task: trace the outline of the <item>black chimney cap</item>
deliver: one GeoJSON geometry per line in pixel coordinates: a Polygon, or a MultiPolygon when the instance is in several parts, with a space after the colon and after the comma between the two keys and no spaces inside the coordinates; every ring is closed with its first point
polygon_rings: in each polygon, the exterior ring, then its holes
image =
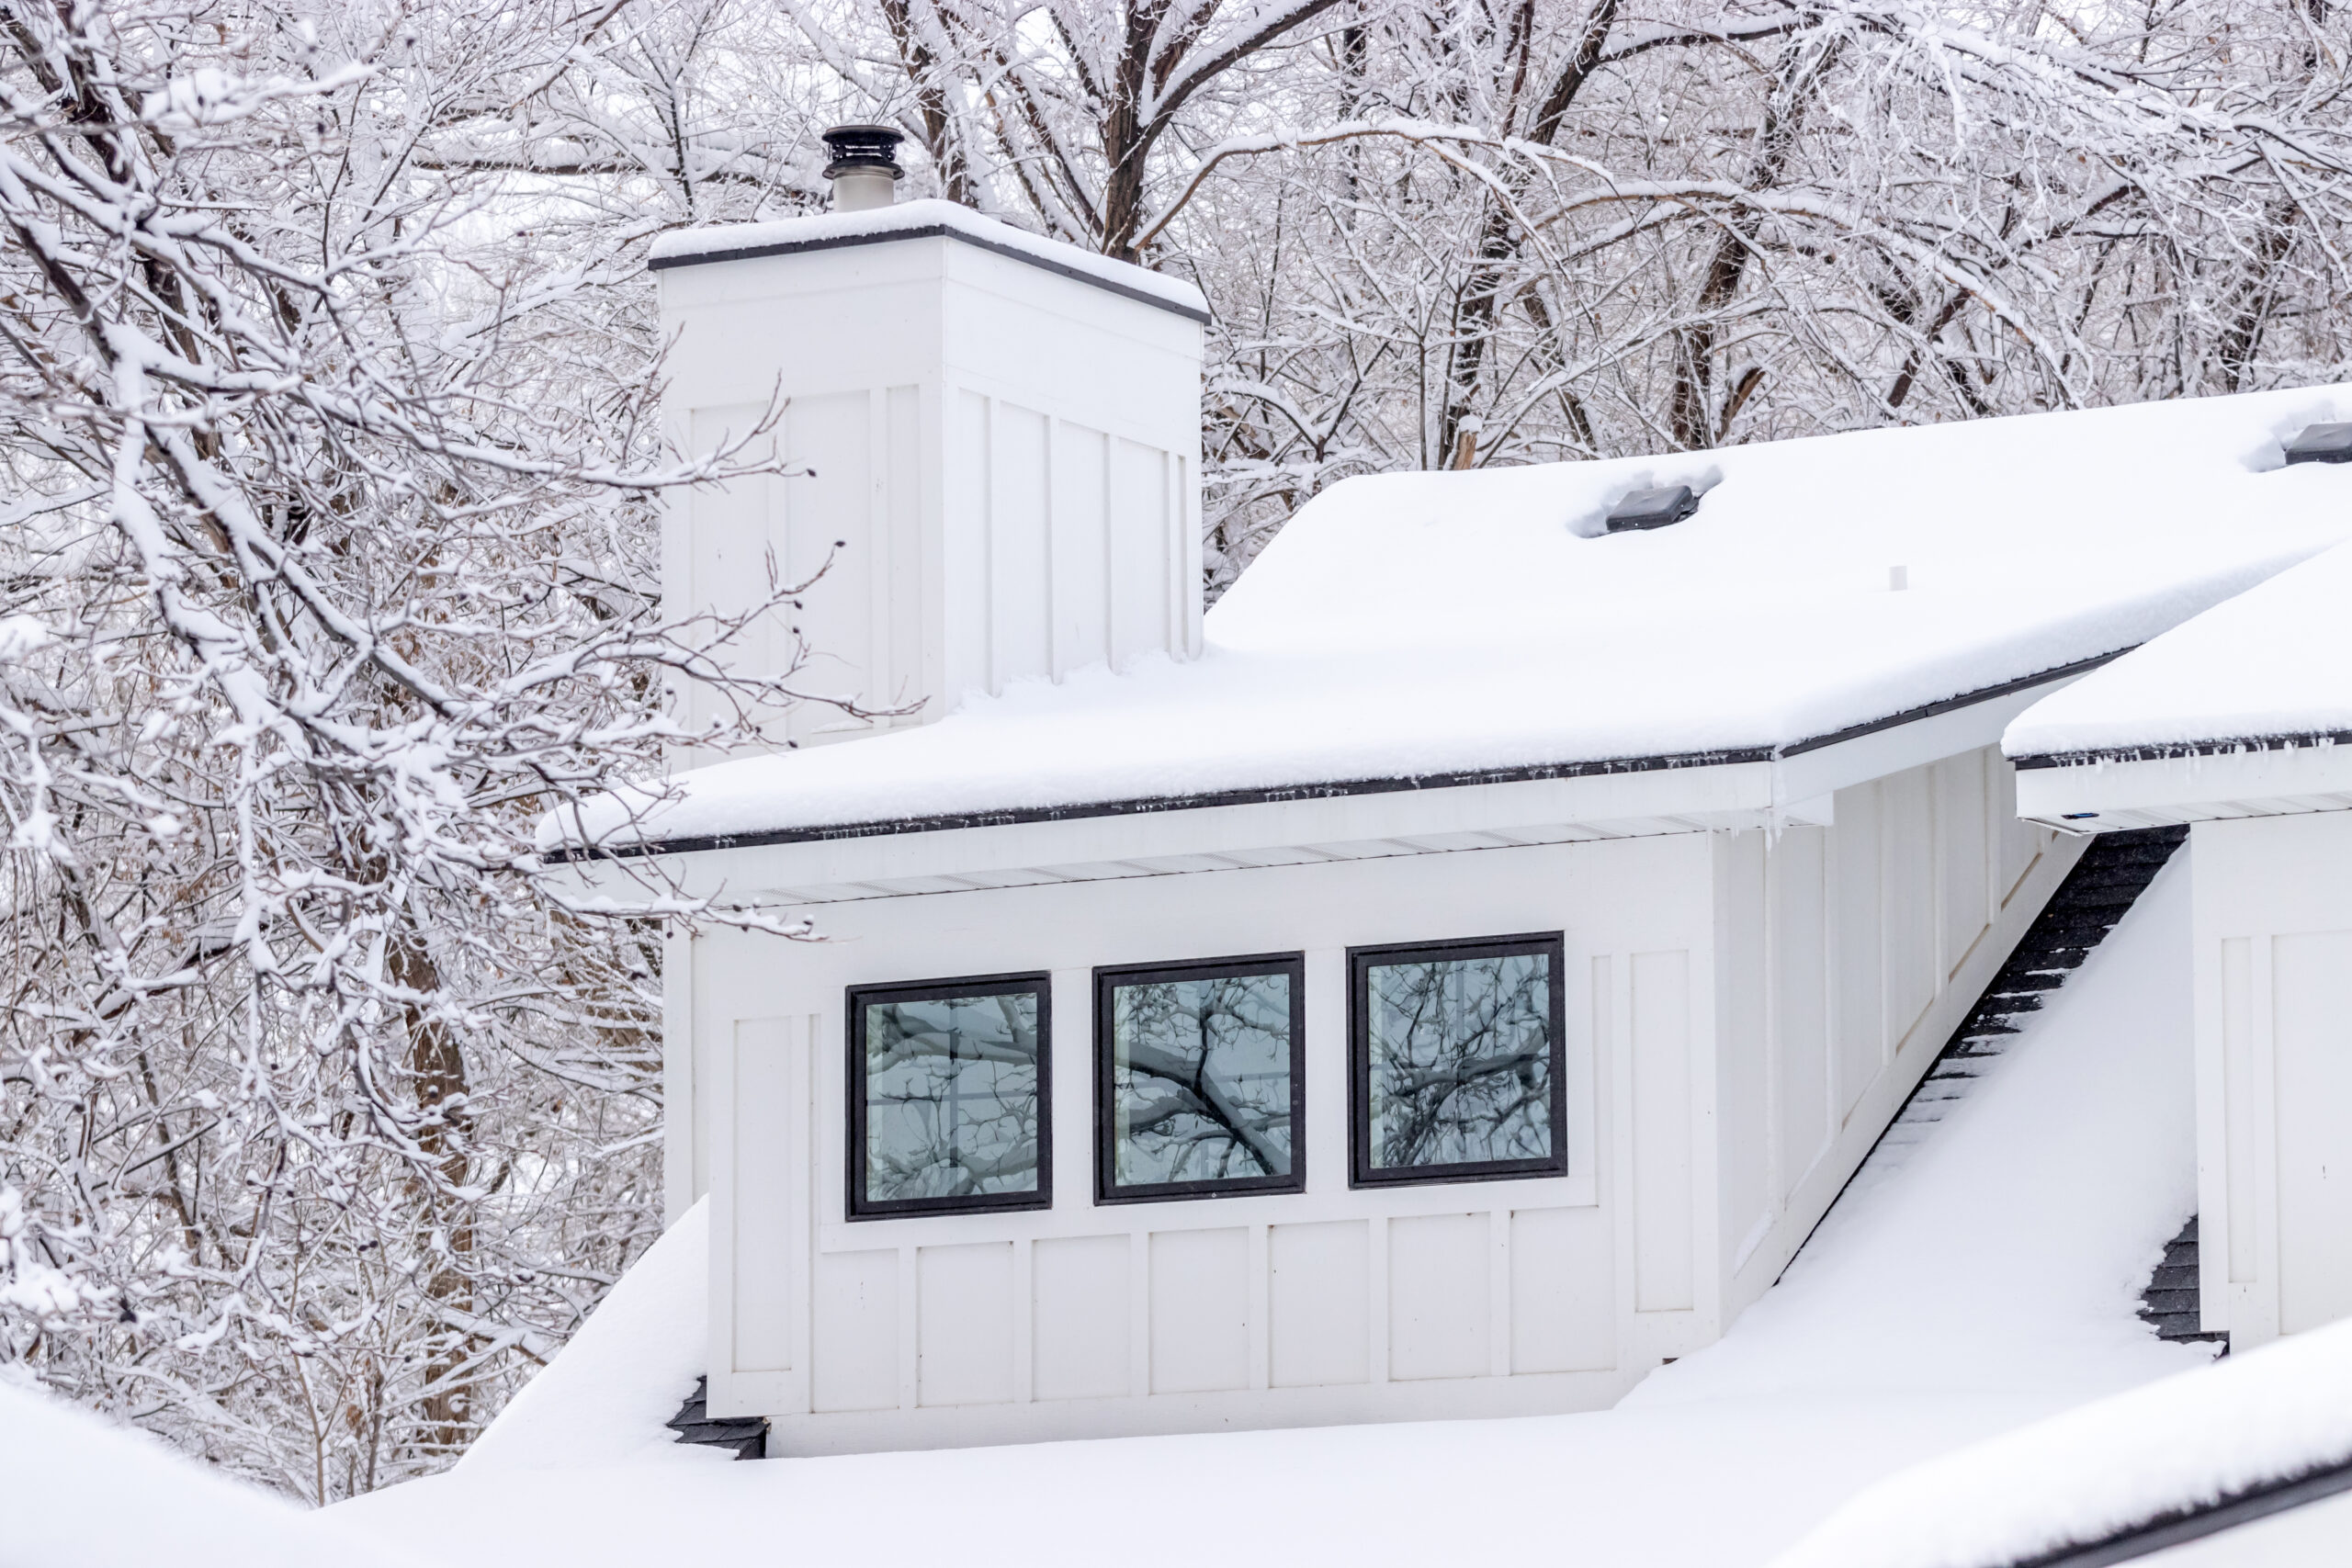
{"type": "Polygon", "coordinates": [[[2341,463],[2352,462],[2352,423],[2312,423],[2285,446],[2285,460],[2290,465],[2309,462],[2341,463]]]}
{"type": "Polygon", "coordinates": [[[1634,491],[1623,498],[1607,516],[1606,526],[1609,532],[1654,529],[1680,522],[1696,513],[1700,501],[1688,485],[1634,491]]]}
{"type": "Polygon", "coordinates": [[[905,134],[894,127],[870,124],[849,124],[832,127],[820,134],[832,158],[822,175],[830,179],[855,170],[870,169],[887,172],[894,180],[905,173],[896,160],[897,150],[905,134]]]}

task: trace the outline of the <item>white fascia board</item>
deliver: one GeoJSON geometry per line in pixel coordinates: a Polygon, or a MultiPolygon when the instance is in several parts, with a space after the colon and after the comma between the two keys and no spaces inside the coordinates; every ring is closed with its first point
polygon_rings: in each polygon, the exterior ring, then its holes
{"type": "MultiPolygon", "coordinates": [[[[898,884],[917,878],[956,878],[1055,869],[1059,881],[1074,867],[1107,867],[1180,857],[1234,856],[1239,864],[1258,852],[1396,841],[1396,852],[1412,852],[1405,841],[1473,833],[1542,841],[1562,828],[1645,824],[1649,831],[1764,823],[1772,803],[1771,763],[1754,762],[1280,801],[806,841],[663,856],[667,872],[692,896],[736,898],[791,889],[898,884]]],[[[626,898],[643,896],[627,861],[574,865],[579,894],[626,898]]]]}
{"type": "Polygon", "coordinates": [[[2352,807],[2352,746],[2317,745],[2236,750],[2208,755],[2129,760],[2100,760],[2063,766],[2021,768],[2018,774],[2018,814],[2023,818],[2070,832],[2246,816],[2282,815],[2352,807]]]}
{"type": "Polygon", "coordinates": [[[2071,675],[1914,720],[1890,726],[1782,758],[1774,764],[1774,807],[1803,821],[1804,804],[1819,796],[1998,742],[2008,723],[2038,701],[2081,677],[2071,675]]]}

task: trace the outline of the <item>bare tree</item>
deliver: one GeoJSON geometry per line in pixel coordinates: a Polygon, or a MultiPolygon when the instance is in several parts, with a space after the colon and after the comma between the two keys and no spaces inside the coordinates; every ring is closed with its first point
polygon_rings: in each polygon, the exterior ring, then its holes
{"type": "Polygon", "coordinates": [[[0,1354],[284,1489],[322,1501],[447,1461],[647,1241],[656,1223],[658,915],[699,912],[655,886],[636,918],[583,917],[551,897],[533,835],[541,816],[657,767],[680,733],[663,713],[664,683],[712,680],[751,709],[793,702],[792,679],[724,681],[714,656],[743,622],[660,622],[652,612],[653,501],[664,488],[775,467],[729,456],[670,464],[652,434],[650,346],[602,307],[621,255],[546,254],[528,231],[568,203],[529,171],[582,159],[517,133],[608,17],[561,6],[75,7],[0,5],[1,452],[16,499],[0,539],[0,890],[9,984],[0,1027],[0,1354]]]}

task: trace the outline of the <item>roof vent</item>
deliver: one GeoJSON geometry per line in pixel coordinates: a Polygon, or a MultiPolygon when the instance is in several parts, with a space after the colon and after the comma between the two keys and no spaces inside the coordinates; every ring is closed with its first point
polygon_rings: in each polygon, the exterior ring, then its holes
{"type": "Polygon", "coordinates": [[[1623,497],[1609,513],[1606,522],[1607,532],[1657,529],[1681,521],[1696,513],[1700,499],[1687,484],[1634,491],[1623,497]]]}
{"type": "Polygon", "coordinates": [[[2352,423],[2312,423],[2285,446],[2285,462],[2290,465],[2311,462],[2341,464],[2352,461],[2352,423]]]}
{"type": "Polygon", "coordinates": [[[831,160],[822,173],[832,182],[832,209],[838,212],[854,212],[887,208],[894,203],[896,181],[904,174],[895,156],[904,134],[894,127],[866,124],[836,125],[821,133],[831,160]]]}

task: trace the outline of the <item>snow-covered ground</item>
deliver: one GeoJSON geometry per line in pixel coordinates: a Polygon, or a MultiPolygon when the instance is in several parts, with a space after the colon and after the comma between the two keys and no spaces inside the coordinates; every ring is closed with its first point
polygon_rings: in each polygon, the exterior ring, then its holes
{"type": "Polygon", "coordinates": [[[745,1556],[801,1564],[1182,1563],[1224,1551],[1354,1564],[1571,1560],[1584,1568],[1731,1568],[1767,1562],[1857,1493],[1893,1472],[2098,1397],[2202,1364],[2206,1348],[2161,1344],[2134,1315],[2136,1292],[2194,1201],[2186,866],[2170,866],[2018,1042],[1891,1177],[1857,1186],[1784,1280],[1713,1348],[1657,1372],[1614,1411],[1554,1417],[1146,1438],[745,1463],[667,1444],[660,1425],[689,1390],[698,1357],[705,1247],[698,1211],[640,1263],[586,1328],[452,1473],[344,1504],[334,1516],[395,1540],[423,1529],[513,1568],[745,1556]]]}

